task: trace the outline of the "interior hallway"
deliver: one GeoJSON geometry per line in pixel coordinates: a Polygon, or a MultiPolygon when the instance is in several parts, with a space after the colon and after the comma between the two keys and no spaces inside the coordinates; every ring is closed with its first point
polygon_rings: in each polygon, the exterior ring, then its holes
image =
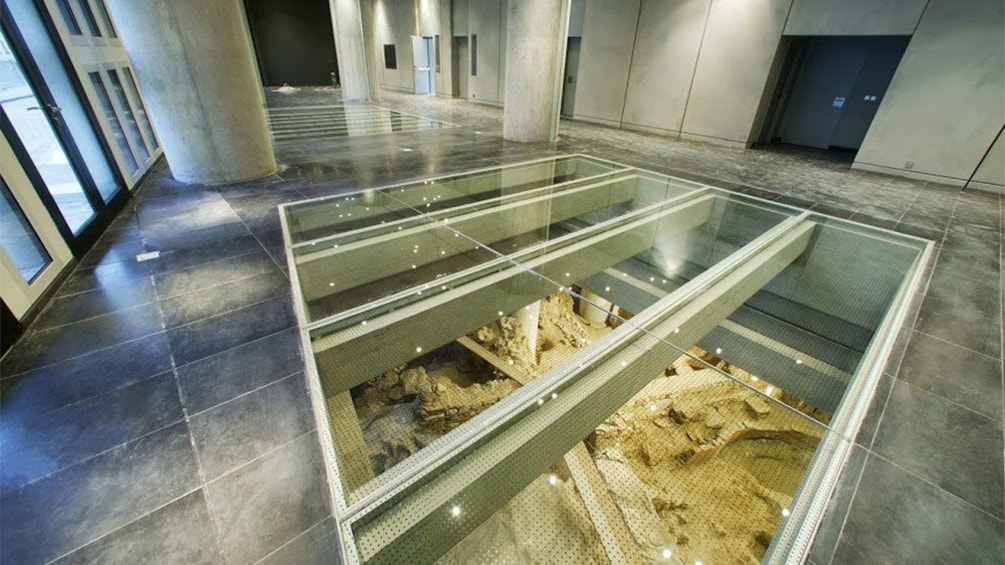
{"type": "MultiPolygon", "coordinates": [[[[940,248],[924,300],[878,390],[850,466],[812,552],[811,562],[995,562],[1005,551],[1005,478],[1003,474],[1002,269],[1003,207],[1002,196],[852,170],[846,161],[820,159],[803,152],[744,151],[564,121],[558,145],[502,141],[502,109],[455,100],[384,93],[383,105],[460,125],[456,128],[365,137],[288,141],[274,147],[281,170],[271,178],[232,185],[204,187],[176,183],[162,160],[100,242],[80,264],[18,344],[0,362],[4,438],[2,456],[0,561],[7,563],[124,562],[331,563],[336,552],[323,463],[306,392],[276,205],[281,203],[556,154],[581,152],[935,240],[940,248]],[[160,257],[137,263],[136,254],[157,251],[160,257]]],[[[293,95],[268,94],[273,106],[338,103],[334,90],[305,90],[293,95]]]]}

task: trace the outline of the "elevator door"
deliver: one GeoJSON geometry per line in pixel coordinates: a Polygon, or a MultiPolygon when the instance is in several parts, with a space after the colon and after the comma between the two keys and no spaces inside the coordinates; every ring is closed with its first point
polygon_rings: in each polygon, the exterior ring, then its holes
{"type": "Polygon", "coordinates": [[[573,114],[577,83],[578,79],[578,70],[581,41],[581,37],[569,37],[568,41],[565,70],[565,81],[562,96],[561,115],[571,117],[573,114]]]}

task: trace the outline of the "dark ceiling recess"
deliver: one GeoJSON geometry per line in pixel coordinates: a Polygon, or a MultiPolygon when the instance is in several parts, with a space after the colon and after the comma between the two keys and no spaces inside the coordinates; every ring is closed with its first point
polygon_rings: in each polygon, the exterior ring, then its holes
{"type": "Polygon", "coordinates": [[[297,86],[332,85],[332,73],[337,73],[335,46],[328,0],[244,0],[259,67],[264,86],[279,86],[286,84],[297,86]]]}

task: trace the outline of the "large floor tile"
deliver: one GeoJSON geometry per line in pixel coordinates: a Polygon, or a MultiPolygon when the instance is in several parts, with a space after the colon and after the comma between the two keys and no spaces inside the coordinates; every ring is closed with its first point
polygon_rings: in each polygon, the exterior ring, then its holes
{"type": "Polygon", "coordinates": [[[900,380],[894,386],[872,448],[880,455],[995,516],[1003,517],[1003,486],[1005,467],[1003,460],[1003,436],[1000,424],[900,380]]]}
{"type": "Polygon", "coordinates": [[[80,465],[74,466],[4,496],[0,502],[4,510],[0,515],[0,562],[26,564],[44,563],[82,546],[135,520],[197,488],[199,484],[198,470],[187,427],[184,423],[180,423],[103,454],[80,465]]]}
{"type": "Polygon", "coordinates": [[[967,407],[1002,424],[1003,402],[1001,361],[960,347],[926,335],[915,332],[897,377],[915,386],[967,407]]]}
{"type": "Polygon", "coordinates": [[[855,563],[1000,563],[1005,551],[1002,522],[966,504],[889,463],[877,457],[869,457],[859,487],[833,560],[834,564],[855,563]]]}
{"type": "Polygon", "coordinates": [[[265,557],[275,550],[294,539],[329,515],[328,494],[323,463],[316,433],[308,433],[261,458],[207,485],[208,498],[225,558],[232,563],[250,563],[265,557]]]}
{"type": "Polygon", "coordinates": [[[999,308],[988,310],[983,306],[990,303],[987,296],[975,297],[963,295],[942,299],[929,295],[924,300],[914,329],[924,333],[995,358],[1001,355],[1001,313],[999,308]]]}
{"type": "Polygon", "coordinates": [[[58,297],[52,300],[34,322],[33,329],[44,329],[77,321],[150,303],[157,299],[151,277],[143,277],[123,284],[107,285],[91,291],[58,297]]]}
{"type": "Polygon", "coordinates": [[[10,375],[51,364],[156,333],[162,330],[162,323],[156,304],[148,304],[45,330],[32,330],[12,347],[0,363],[0,374],[10,375]]]}
{"type": "Polygon", "coordinates": [[[303,373],[298,373],[271,384],[191,417],[190,422],[191,433],[198,452],[206,480],[210,481],[285,443],[305,433],[315,427],[306,390],[303,373]]]}
{"type": "Polygon", "coordinates": [[[151,272],[149,262],[124,261],[103,265],[90,269],[78,269],[70,275],[57,292],[58,296],[88,291],[107,286],[126,285],[141,278],[149,276],[151,272]]]}
{"type": "Polygon", "coordinates": [[[201,290],[174,296],[159,303],[166,328],[171,328],[200,320],[215,315],[260,303],[275,298],[289,295],[289,280],[276,268],[275,271],[209,287],[201,290]]]}
{"type": "Polygon", "coordinates": [[[178,367],[177,372],[184,405],[190,414],[195,414],[292,374],[303,370],[298,329],[292,328],[239,346],[189,364],[178,367]]]}
{"type": "Polygon", "coordinates": [[[215,262],[223,259],[247,254],[260,250],[260,246],[254,237],[249,234],[236,237],[229,237],[215,241],[162,253],[159,258],[150,261],[152,272],[157,274],[186,269],[202,264],[215,262]]]}
{"type": "Polygon", "coordinates": [[[284,565],[288,564],[309,565],[336,565],[340,563],[338,541],[335,525],[333,518],[329,517],[313,527],[303,534],[275,551],[262,561],[261,565],[284,565]]]}
{"type": "Polygon", "coordinates": [[[0,453],[2,464],[0,471],[0,490],[6,492],[141,436],[182,420],[183,415],[174,374],[168,372],[61,409],[11,423],[0,428],[3,438],[0,453]]]}
{"type": "Polygon", "coordinates": [[[253,252],[248,254],[222,259],[190,268],[157,275],[154,280],[158,296],[163,299],[189,292],[199,291],[210,286],[270,272],[276,268],[275,264],[263,250],[259,248],[253,252]]]}
{"type": "Polygon", "coordinates": [[[168,330],[172,353],[177,364],[183,365],[294,326],[296,322],[289,297],[281,297],[256,305],[232,311],[168,330]]]}
{"type": "Polygon", "coordinates": [[[215,543],[212,524],[203,491],[199,490],[185,496],[59,559],[54,563],[62,565],[100,563],[105,564],[134,564],[149,563],[185,565],[199,563],[219,563],[224,562],[215,543]]]}
{"type": "Polygon", "coordinates": [[[159,333],[150,336],[0,380],[0,421],[5,425],[83,400],[170,370],[172,366],[169,343],[166,334],[159,333]]]}

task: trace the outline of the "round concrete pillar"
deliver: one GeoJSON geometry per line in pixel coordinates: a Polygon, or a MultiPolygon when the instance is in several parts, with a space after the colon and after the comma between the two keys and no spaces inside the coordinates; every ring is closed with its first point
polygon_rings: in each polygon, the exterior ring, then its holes
{"type": "Polygon", "coordinates": [[[366,49],[367,42],[373,46],[372,29],[372,3],[358,0],[329,0],[336,46],[337,57],[343,100],[348,101],[371,101],[375,90],[370,80],[370,68],[369,60],[374,58],[373,49],[366,49]]]}
{"type": "Polygon", "coordinates": [[[540,306],[540,300],[519,309],[514,315],[520,323],[528,341],[531,359],[537,360],[537,350],[539,330],[540,306]]]}
{"type": "Polygon", "coordinates": [[[172,172],[177,180],[188,183],[221,184],[263,177],[274,173],[277,169],[266,119],[261,91],[243,9],[238,0],[108,0],[108,7],[114,18],[172,172]]]}
{"type": "Polygon", "coordinates": [[[504,137],[509,140],[531,142],[554,140],[557,134],[557,114],[560,109],[560,97],[563,71],[560,67],[565,48],[568,25],[568,0],[508,0],[504,105],[504,137]]]}

